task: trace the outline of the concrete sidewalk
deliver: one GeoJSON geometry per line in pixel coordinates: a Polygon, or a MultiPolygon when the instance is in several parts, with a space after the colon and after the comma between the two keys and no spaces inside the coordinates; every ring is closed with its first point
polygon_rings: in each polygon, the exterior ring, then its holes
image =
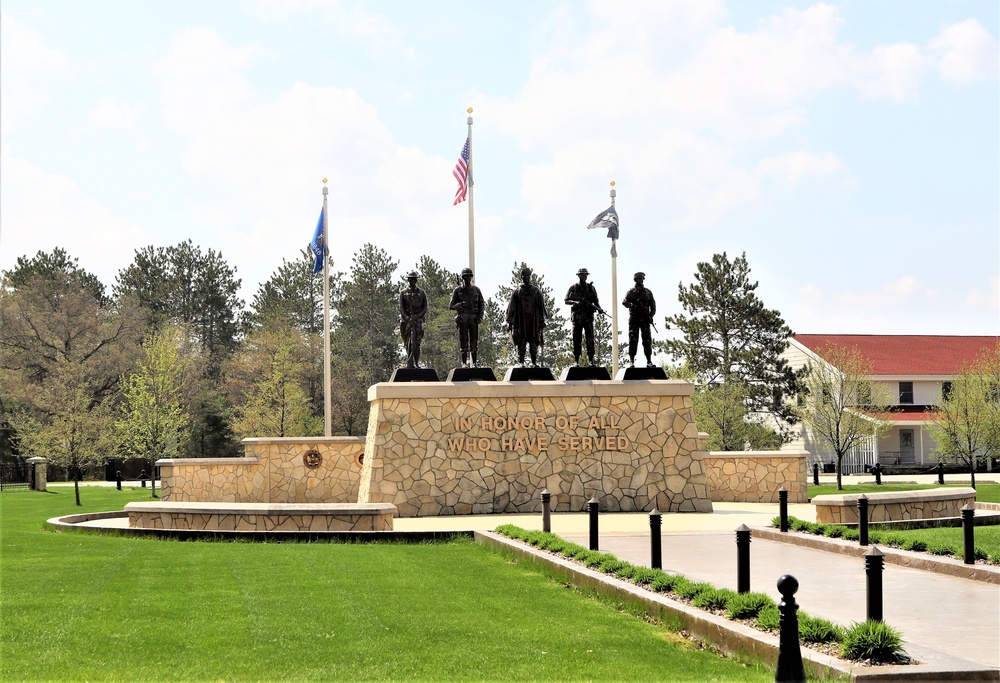
{"type": "MultiPolygon", "coordinates": [[[[1000,667],[1000,586],[887,564],[883,575],[884,621],[903,632],[906,650],[917,659],[933,658],[934,651],[993,667],[1000,667]]],[[[780,601],[775,582],[783,574],[793,574],[801,586],[795,597],[803,611],[845,626],[866,617],[866,577],[864,560],[788,544],[757,539],[751,541],[751,590],[763,592],[780,601]]],[[[735,590],[737,586],[735,532],[665,534],[662,540],[663,565],[667,571],[735,590]]],[[[637,565],[649,566],[650,542],[648,534],[601,533],[599,548],[637,565]]],[[[559,533],[567,540],[587,546],[589,536],[583,533],[559,533]]]]}

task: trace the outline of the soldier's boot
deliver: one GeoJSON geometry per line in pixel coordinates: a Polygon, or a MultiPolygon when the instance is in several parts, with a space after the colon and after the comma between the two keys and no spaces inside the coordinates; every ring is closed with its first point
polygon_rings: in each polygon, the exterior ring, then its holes
{"type": "Polygon", "coordinates": [[[467,352],[462,350],[461,355],[461,359],[462,367],[467,367],[467,352]]]}
{"type": "Polygon", "coordinates": [[[580,367],[579,356],[575,356],[575,366],[580,367]]]}
{"type": "Polygon", "coordinates": [[[651,359],[651,356],[647,355],[646,357],[647,367],[653,367],[653,363],[651,359]]]}
{"type": "Polygon", "coordinates": [[[420,353],[419,351],[415,351],[413,355],[413,367],[416,368],[420,368],[419,361],[420,357],[420,353]]]}
{"type": "Polygon", "coordinates": [[[472,359],[472,367],[478,367],[477,353],[473,351],[471,355],[472,359]]]}
{"type": "Polygon", "coordinates": [[[634,356],[630,356],[630,361],[629,363],[630,367],[634,367],[635,365],[635,358],[634,356]]]}

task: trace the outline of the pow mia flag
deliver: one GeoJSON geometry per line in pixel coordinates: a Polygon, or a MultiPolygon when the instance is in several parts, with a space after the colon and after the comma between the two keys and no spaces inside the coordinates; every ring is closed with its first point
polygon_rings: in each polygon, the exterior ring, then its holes
{"type": "Polygon", "coordinates": [[[602,212],[588,225],[588,229],[595,229],[608,228],[607,237],[616,241],[619,237],[619,219],[615,207],[611,206],[607,210],[602,212]]]}

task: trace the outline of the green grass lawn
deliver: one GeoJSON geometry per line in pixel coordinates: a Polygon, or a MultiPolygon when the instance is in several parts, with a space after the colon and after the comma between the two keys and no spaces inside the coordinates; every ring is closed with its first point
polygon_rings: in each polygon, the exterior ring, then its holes
{"type": "Polygon", "coordinates": [[[687,645],[672,632],[618,611],[607,603],[583,596],[472,541],[420,545],[182,542],[48,531],[42,526],[45,518],[74,512],[121,509],[127,501],[149,499],[149,490],[88,487],[82,491],[83,509],[74,506],[72,487],[47,492],[5,491],[0,496],[0,676],[3,680],[240,681],[355,680],[588,680],[773,681],[773,664],[748,666],[687,645]]]}
{"type": "MultiPolygon", "coordinates": [[[[964,546],[962,527],[950,527],[948,528],[911,529],[904,530],[892,529],[875,529],[875,539],[881,539],[887,537],[897,537],[906,540],[917,540],[926,543],[929,549],[935,546],[948,546],[954,548],[960,557],[964,546]]],[[[1000,557],[1000,526],[979,526],[974,529],[974,544],[977,551],[984,553],[989,557],[1000,557]]],[[[881,540],[873,540],[873,544],[881,540]]]]}
{"type": "MultiPolygon", "coordinates": [[[[812,498],[820,495],[839,494],[852,494],[915,490],[941,488],[938,484],[930,485],[906,484],[891,484],[887,483],[880,486],[874,484],[852,485],[845,485],[842,490],[838,490],[835,484],[825,484],[818,486],[808,485],[808,496],[812,498]]],[[[1000,502],[1000,484],[977,484],[976,493],[976,500],[980,502],[1000,502]]],[[[968,484],[947,484],[946,487],[968,487],[968,484]]]]}

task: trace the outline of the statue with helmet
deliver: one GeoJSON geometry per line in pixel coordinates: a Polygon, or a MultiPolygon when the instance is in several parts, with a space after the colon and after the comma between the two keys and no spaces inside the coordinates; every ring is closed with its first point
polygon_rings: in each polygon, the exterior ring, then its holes
{"type": "Polygon", "coordinates": [[[400,332],[407,354],[407,368],[419,368],[420,350],[424,332],[424,324],[428,309],[428,300],[424,291],[417,286],[418,272],[412,269],[407,275],[408,285],[400,291],[398,303],[400,315],[400,332]]]}
{"type": "Polygon", "coordinates": [[[472,283],[473,271],[466,266],[461,273],[463,284],[454,289],[448,309],[456,311],[455,321],[459,331],[459,336],[462,366],[467,367],[470,353],[472,367],[478,367],[478,348],[479,326],[482,322],[485,312],[485,302],[480,289],[472,283]]]}
{"type": "Polygon", "coordinates": [[[595,363],[594,318],[595,311],[607,315],[600,305],[596,289],[592,283],[586,282],[590,272],[584,267],[576,271],[580,281],[570,287],[565,298],[565,303],[571,306],[572,336],[573,349],[576,365],[579,366],[582,353],[582,337],[586,337],[587,364],[592,367],[595,363]]]}
{"type": "Polygon", "coordinates": [[[642,337],[643,349],[648,367],[652,367],[652,341],[650,327],[655,327],[654,317],[656,312],[656,306],[654,297],[651,291],[644,286],[645,273],[637,272],[634,276],[635,286],[628,291],[622,305],[629,310],[629,351],[630,365],[634,366],[640,332],[642,337]]]}

